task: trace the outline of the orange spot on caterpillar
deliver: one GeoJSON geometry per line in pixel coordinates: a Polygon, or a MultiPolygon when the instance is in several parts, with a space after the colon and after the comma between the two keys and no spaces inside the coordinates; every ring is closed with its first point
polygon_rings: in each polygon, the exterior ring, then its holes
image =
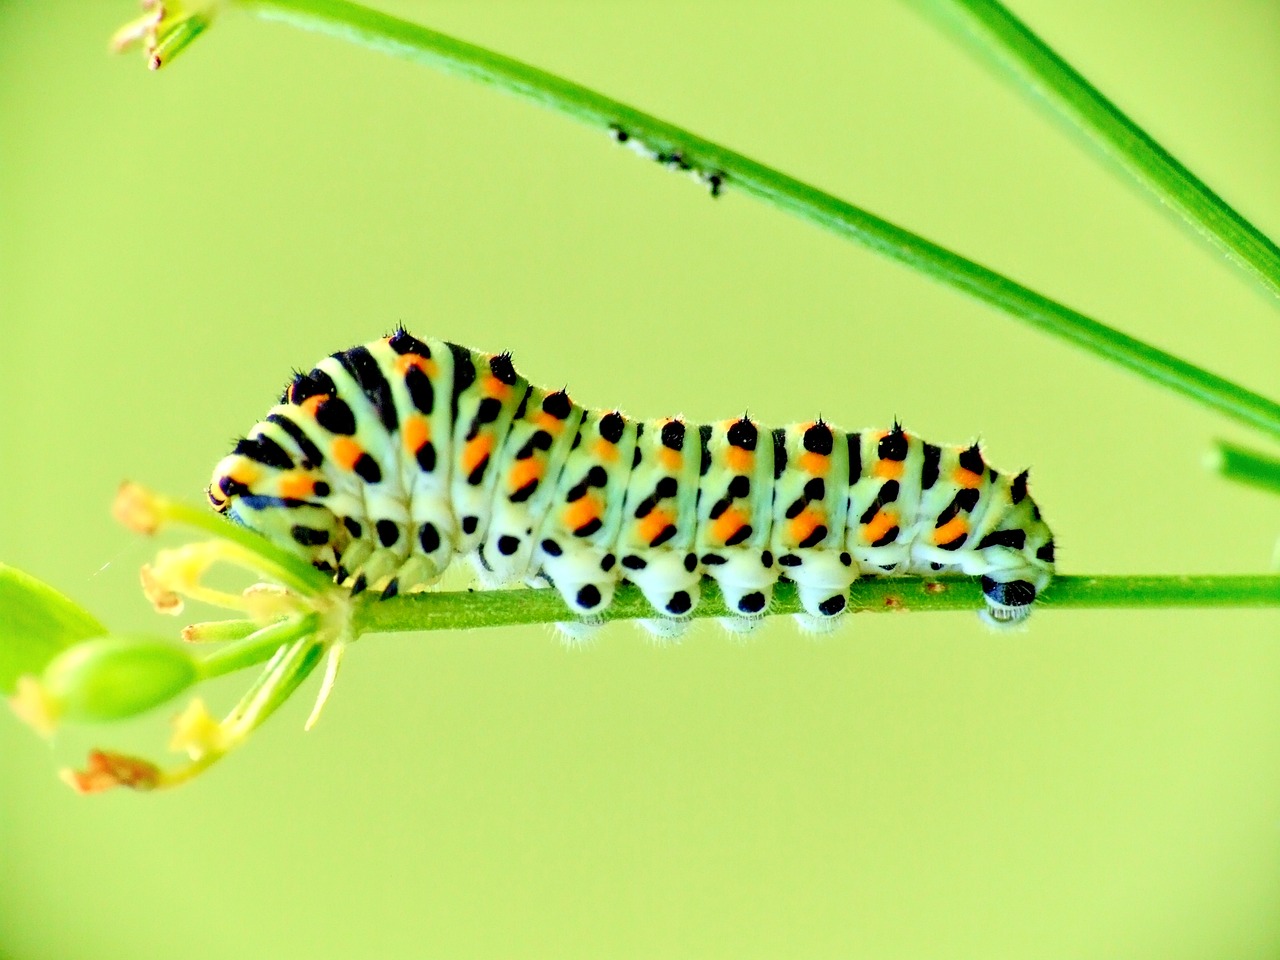
{"type": "Polygon", "coordinates": [[[345,470],[352,470],[357,462],[364,452],[359,443],[350,437],[340,436],[334,440],[331,449],[332,458],[345,470]]]}
{"type": "Polygon", "coordinates": [[[975,488],[981,485],[983,478],[982,474],[974,473],[961,467],[957,467],[954,471],[952,477],[954,483],[963,488],[975,488]]]}
{"type": "Polygon", "coordinates": [[[924,584],[924,589],[927,594],[934,595],[941,594],[947,591],[947,585],[943,583],[935,581],[931,581],[924,584]]]}
{"type": "Polygon", "coordinates": [[[504,383],[495,376],[489,375],[484,378],[482,385],[482,390],[486,396],[503,400],[507,399],[510,393],[510,386],[504,383]]]}
{"type": "Polygon", "coordinates": [[[873,469],[873,473],[877,478],[899,480],[902,476],[904,471],[905,461],[883,460],[878,460],[873,469]]]}
{"type": "Polygon", "coordinates": [[[328,394],[318,394],[307,398],[300,406],[309,416],[313,418],[317,416],[318,409],[321,404],[330,398],[328,394]]]}
{"type": "Polygon", "coordinates": [[[736,507],[730,507],[712,523],[711,533],[716,542],[723,544],[735,535],[749,520],[749,516],[743,511],[736,507]]]}
{"type": "Polygon", "coordinates": [[[229,475],[230,479],[235,483],[247,487],[252,487],[260,477],[260,470],[249,462],[245,461],[236,465],[229,475]]]}
{"type": "Polygon", "coordinates": [[[959,516],[955,516],[942,526],[935,529],[932,535],[934,544],[938,545],[951,542],[969,531],[968,521],[959,516]]]}
{"type": "Polygon", "coordinates": [[[655,508],[643,518],[637,522],[636,529],[638,539],[645,543],[651,543],[669,525],[675,524],[675,516],[662,508],[655,508]]]}
{"type": "Polygon", "coordinates": [[[509,488],[512,493],[519,490],[531,481],[541,479],[543,475],[543,464],[539,458],[533,457],[523,460],[518,460],[513,463],[508,476],[509,488]]]}
{"type": "Polygon", "coordinates": [[[544,412],[538,412],[534,418],[534,423],[540,428],[550,433],[554,436],[558,435],[563,429],[565,423],[551,414],[544,412]]]}
{"type": "Polygon", "coordinates": [[[683,462],[683,455],[681,451],[677,451],[666,447],[663,447],[658,450],[658,459],[661,466],[665,469],[671,472],[676,472],[681,469],[683,462]]]}
{"type": "Polygon", "coordinates": [[[825,518],[822,512],[812,507],[807,508],[789,522],[788,534],[793,543],[799,544],[806,540],[823,522],[825,518]]]}
{"type": "Polygon", "coordinates": [[[464,475],[470,475],[485,458],[491,454],[493,446],[493,439],[488,433],[481,433],[465,443],[460,460],[464,475]]]}
{"type": "Polygon", "coordinates": [[[412,415],[404,419],[401,428],[401,435],[404,448],[409,455],[414,455],[430,438],[430,424],[426,417],[418,415],[412,415]]]}
{"type": "Polygon", "coordinates": [[[617,446],[600,437],[594,444],[592,450],[596,459],[608,463],[616,463],[619,456],[617,446]]]}
{"type": "Polygon", "coordinates": [[[812,476],[825,477],[830,470],[830,460],[829,456],[806,451],[797,458],[797,464],[804,472],[812,476]]]}
{"type": "Polygon", "coordinates": [[[753,469],[755,457],[754,451],[745,450],[739,447],[731,446],[726,450],[725,461],[729,469],[738,473],[747,473],[753,469]]]}
{"type": "Polygon", "coordinates": [[[422,357],[415,354],[403,354],[396,357],[394,366],[397,373],[403,376],[410,368],[416,368],[420,370],[429,378],[434,378],[437,373],[437,368],[434,360],[422,357]]]}
{"type": "Polygon", "coordinates": [[[862,526],[862,534],[868,544],[878,541],[894,527],[898,525],[898,518],[896,512],[891,510],[880,510],[869,523],[862,526]]]}
{"type": "Polygon", "coordinates": [[[562,519],[564,527],[570,531],[577,530],[600,516],[601,506],[597,498],[590,494],[568,505],[563,512],[562,519]]]}
{"type": "Polygon", "coordinates": [[[305,473],[295,472],[281,476],[279,483],[279,492],[282,497],[292,499],[304,499],[314,494],[315,483],[313,479],[305,473]]]}

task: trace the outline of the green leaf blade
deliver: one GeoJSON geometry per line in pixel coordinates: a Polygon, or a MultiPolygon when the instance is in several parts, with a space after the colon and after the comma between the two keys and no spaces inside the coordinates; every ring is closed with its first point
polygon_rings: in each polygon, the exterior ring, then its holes
{"type": "Polygon", "coordinates": [[[0,693],[13,694],[19,676],[37,675],[63,650],[77,642],[108,633],[108,629],[88,611],[50,586],[15,568],[0,563],[0,693]]]}

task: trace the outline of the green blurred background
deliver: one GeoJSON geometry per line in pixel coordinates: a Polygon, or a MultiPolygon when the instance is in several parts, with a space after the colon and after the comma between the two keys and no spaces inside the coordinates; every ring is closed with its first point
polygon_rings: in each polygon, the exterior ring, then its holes
{"type": "MultiPolygon", "coordinates": [[[[1275,957],[1280,951],[1280,635],[1274,612],[1041,612],[1026,635],[992,636],[970,614],[857,617],[836,636],[814,642],[780,619],[743,644],[701,624],[677,647],[657,648],[630,625],[613,625],[587,650],[567,651],[543,628],[369,638],[354,649],[324,721],[304,736],[304,695],[212,774],[170,795],[75,797],[53,775],[94,744],[159,750],[166,716],[116,729],[65,732],[51,747],[0,714],[0,955],[7,958],[224,957],[1275,957]]],[[[175,631],[143,603],[135,573],[155,547],[112,524],[106,508],[122,477],[198,501],[212,465],[265,410],[291,369],[405,323],[413,331],[513,353],[522,372],[590,404],[714,419],[742,411],[777,424],[821,414],[848,427],[902,421],[935,441],[981,437],[998,467],[1030,466],[1066,572],[1239,572],[1268,570],[1280,517],[1276,499],[1218,481],[1199,464],[1211,436],[1256,440],[1245,431],[866,252],[728,191],[719,200],[565,120],[475,86],[337,42],[232,14],[159,76],[105,51],[110,31],[137,12],[130,0],[6,2],[0,18],[0,557],[59,586],[118,629],[175,631]]],[[[590,84],[813,182],[1254,389],[1275,393],[1280,359],[1275,304],[911,8],[901,3],[521,3],[389,2],[387,8],[590,84]]],[[[1013,9],[1266,232],[1280,234],[1280,11],[1272,0],[1017,0],[1013,9]]],[[[245,681],[237,676],[211,692],[223,706],[245,681]]]]}

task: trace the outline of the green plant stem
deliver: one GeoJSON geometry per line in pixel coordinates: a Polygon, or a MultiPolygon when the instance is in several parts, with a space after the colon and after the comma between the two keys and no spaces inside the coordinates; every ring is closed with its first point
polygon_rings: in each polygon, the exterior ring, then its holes
{"type": "Polygon", "coordinates": [[[205,621],[189,625],[182,630],[182,639],[187,642],[199,644],[239,640],[256,631],[261,626],[254,620],[245,619],[243,620],[205,621]]]}
{"type": "Polygon", "coordinates": [[[1162,202],[1170,207],[1225,255],[1253,274],[1273,295],[1280,296],[1280,248],[1185,167],[996,0],[913,0],[939,19],[954,25],[986,56],[1015,79],[1027,93],[1062,116],[1162,202]]]}
{"type": "MultiPolygon", "coordinates": [[[[316,632],[320,619],[313,614],[271,624],[216,648],[200,660],[201,676],[206,679],[258,665],[269,660],[284,646],[316,632]]],[[[235,623],[251,623],[251,621],[238,621],[235,623]]]]}
{"type": "Polygon", "coordinates": [[[1215,449],[1210,452],[1208,465],[1226,478],[1240,483],[1257,487],[1275,494],[1280,494],[1280,461],[1223,440],[1217,440],[1215,449]]]}
{"type": "MultiPolygon", "coordinates": [[[[1202,607],[1280,607],[1280,575],[1172,576],[1063,576],[1055,578],[1040,602],[1044,609],[1070,609],[1202,607]]],[[[574,618],[554,589],[473,592],[467,591],[410,594],[383,601],[371,598],[357,605],[357,634],[370,633],[543,624],[574,618]]],[[[852,585],[849,608],[856,612],[913,612],[978,611],[984,606],[978,582],[970,578],[929,581],[911,577],[859,580],[852,585]]],[[[655,614],[636,587],[622,586],[602,619],[610,621],[651,617],[655,614]]],[[[703,581],[703,599],[691,616],[698,618],[730,615],[713,583],[703,581]]],[[[793,583],[778,583],[770,610],[774,615],[802,612],[793,583]]]]}
{"type": "Polygon", "coordinates": [[[693,169],[721,174],[726,184],[846,238],[851,239],[997,307],[1039,329],[1048,332],[1235,419],[1280,438],[1280,404],[1090,318],[989,269],[853,205],[715,143],[582,86],[516,60],[344,0],[237,0],[238,4],[261,17],[324,33],[494,86],[603,130],[615,125],[664,156],[678,153],[693,169]]]}

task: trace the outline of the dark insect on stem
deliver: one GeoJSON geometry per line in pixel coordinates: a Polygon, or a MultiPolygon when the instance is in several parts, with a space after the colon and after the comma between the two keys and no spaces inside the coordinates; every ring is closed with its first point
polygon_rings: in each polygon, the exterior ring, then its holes
{"type": "Polygon", "coordinates": [[[724,182],[727,178],[725,172],[701,167],[687,159],[682,151],[678,150],[667,153],[654,148],[616,124],[611,124],[608,129],[614,141],[625,146],[645,159],[659,163],[665,168],[672,171],[688,173],[698,182],[706,187],[714,199],[721,195],[724,182]]]}

